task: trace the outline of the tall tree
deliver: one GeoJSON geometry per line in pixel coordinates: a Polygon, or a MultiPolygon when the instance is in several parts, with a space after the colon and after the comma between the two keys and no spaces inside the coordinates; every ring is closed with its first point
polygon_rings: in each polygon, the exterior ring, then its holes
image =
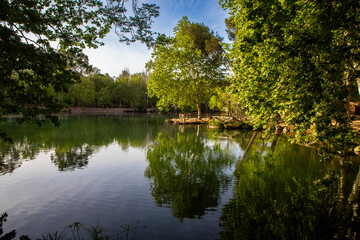
{"type": "Polygon", "coordinates": [[[137,6],[137,0],[132,0],[133,16],[127,16],[125,3],[128,0],[109,0],[105,3],[100,0],[64,0],[60,1],[46,0],[1,0],[0,5],[0,99],[0,116],[16,113],[22,114],[21,121],[34,120],[40,123],[38,115],[42,114],[55,121],[57,120],[50,114],[59,110],[62,106],[53,95],[46,94],[49,86],[57,92],[67,90],[68,86],[79,79],[78,66],[87,66],[87,61],[82,52],[85,47],[95,48],[102,44],[99,40],[106,35],[113,26],[119,35],[121,41],[130,42],[137,40],[150,44],[152,40],[152,34],[149,30],[152,18],[158,16],[158,7],[153,4],[144,4],[140,7],[137,6]]]}
{"type": "Polygon", "coordinates": [[[159,99],[157,104],[160,109],[168,108],[171,106],[179,109],[196,108],[198,112],[198,118],[201,118],[201,104],[206,102],[212,95],[216,86],[224,79],[224,59],[222,55],[221,38],[217,36],[207,27],[202,23],[194,23],[189,21],[187,17],[183,17],[174,29],[174,33],[175,37],[169,37],[163,36],[159,37],[152,56],[152,60],[147,63],[147,67],[150,71],[148,86],[149,96],[155,96],[159,99]]]}
{"type": "Polygon", "coordinates": [[[136,73],[131,75],[129,84],[130,100],[130,105],[131,107],[135,107],[140,109],[146,107],[147,99],[147,77],[145,73],[136,73]]]}
{"type": "Polygon", "coordinates": [[[360,1],[347,0],[339,1],[298,0],[294,1],[266,0],[236,0],[232,1],[220,0],[221,5],[230,11],[230,22],[236,26],[236,38],[230,50],[233,71],[235,76],[232,80],[234,93],[236,92],[257,126],[269,129],[274,129],[281,119],[294,127],[295,134],[303,140],[310,142],[319,140],[327,143],[332,148],[342,152],[349,141],[349,127],[350,119],[347,111],[349,88],[358,77],[360,72],[358,67],[360,58],[359,50],[360,32],[360,1]]]}
{"type": "Polygon", "coordinates": [[[228,39],[232,41],[234,41],[236,37],[236,34],[237,30],[234,24],[227,18],[226,20],[225,18],[225,23],[226,29],[225,29],[228,35],[228,39]]]}

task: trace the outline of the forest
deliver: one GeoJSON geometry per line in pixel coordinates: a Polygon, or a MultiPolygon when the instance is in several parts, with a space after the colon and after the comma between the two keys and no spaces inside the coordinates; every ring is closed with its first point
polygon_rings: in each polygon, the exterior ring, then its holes
{"type": "MultiPolygon", "coordinates": [[[[220,7],[229,15],[225,20],[227,41],[202,22],[184,16],[174,25],[172,34],[157,33],[152,28],[154,21],[162,12],[157,5],[135,0],[1,0],[0,5],[0,136],[3,154],[0,164],[6,178],[22,165],[28,165],[20,156],[34,158],[45,149],[49,155],[52,163],[61,173],[85,168],[95,162],[97,151],[117,150],[100,156],[113,156],[118,164],[144,153],[147,166],[139,175],[149,179],[152,205],[171,208],[171,214],[182,223],[184,218],[200,220],[203,215],[219,205],[223,185],[227,186],[238,199],[230,199],[224,206],[220,223],[230,231],[221,234],[224,239],[260,238],[261,234],[283,238],[285,231],[290,239],[357,239],[359,226],[360,178],[358,159],[360,152],[360,118],[354,114],[360,107],[360,0],[219,0],[220,7]],[[214,144],[217,129],[201,128],[210,135],[202,141],[200,127],[170,126],[144,115],[123,119],[72,119],[63,123],[65,130],[50,127],[45,120],[60,126],[59,112],[70,107],[155,109],[162,112],[195,113],[200,122],[209,108],[251,127],[253,131],[234,131],[240,140],[225,130],[218,144],[214,144]],[[84,50],[97,48],[103,45],[103,40],[113,30],[119,42],[128,44],[141,42],[153,51],[143,73],[135,73],[125,70],[117,77],[102,73],[90,64],[84,50]],[[315,164],[329,165],[321,178],[307,177],[302,183],[301,177],[317,171],[315,164]],[[300,175],[300,166],[291,171],[286,162],[299,163],[298,156],[310,167],[300,175]],[[233,143],[240,148],[227,157],[220,148],[225,141],[228,148],[233,143]],[[20,116],[14,120],[21,127],[13,128],[7,117],[20,116]],[[310,162],[309,157],[298,150],[304,146],[316,162],[310,162]],[[259,148],[251,157],[248,149],[257,144],[259,148]],[[229,169],[236,159],[235,171],[229,169]],[[199,208],[197,212],[191,212],[196,204],[199,208]],[[140,147],[129,156],[134,147],[140,147]],[[315,235],[318,231],[326,235],[315,235]],[[350,171],[350,166],[357,168],[350,171]]],[[[124,207],[117,202],[128,195],[111,184],[120,183],[121,171],[115,178],[104,181],[117,191],[116,208],[124,207]]],[[[0,239],[14,239],[16,234],[15,230],[3,236],[2,224],[6,221],[7,213],[0,216],[0,239]]],[[[110,177],[105,171],[98,175],[88,174],[86,178],[110,177]]],[[[105,191],[106,195],[97,194],[106,200],[112,191],[105,191]]],[[[80,190],[96,188],[96,184],[90,184],[80,190]]],[[[104,163],[109,170],[119,170],[104,163]]],[[[98,158],[107,163],[105,157],[98,158]]],[[[135,187],[132,181],[129,188],[135,187]]]]}
{"type": "Polygon", "coordinates": [[[353,120],[349,103],[359,100],[359,49],[360,3],[356,1],[268,1],[262,0],[252,1],[240,0],[234,1],[220,0],[220,6],[229,13],[226,23],[230,43],[225,43],[223,39],[202,23],[196,23],[183,16],[174,27],[172,36],[151,32],[151,23],[159,14],[159,8],[154,4],[137,5],[137,1],[132,1],[133,16],[128,14],[123,1],[109,1],[106,5],[97,0],[79,0],[60,3],[42,0],[34,1],[5,1],[1,3],[2,14],[0,31],[1,41],[1,98],[0,115],[5,116],[16,113],[22,116],[19,122],[34,121],[41,125],[40,115],[56,123],[57,119],[53,114],[68,106],[95,107],[126,107],[139,108],[156,107],[161,111],[175,110],[185,112],[197,110],[199,120],[205,105],[232,114],[239,114],[249,116],[255,129],[273,133],[281,126],[291,126],[291,134],[297,142],[308,144],[320,142],[334,154],[344,156],[356,147],[358,135],[350,128],[353,120]],[[92,70],[87,57],[83,52],[83,48],[96,48],[102,45],[101,39],[108,33],[114,27],[120,41],[128,43],[140,41],[153,49],[152,57],[146,65],[147,73],[131,74],[126,70],[116,78],[92,70]],[[59,42],[57,48],[52,45],[53,41],[59,42]]]}
{"type": "Polygon", "coordinates": [[[57,93],[52,89],[52,94],[69,106],[78,107],[88,107],[109,108],[113,107],[145,109],[154,105],[154,101],[149,98],[147,94],[147,79],[148,77],[146,73],[140,73],[130,74],[127,70],[123,70],[122,74],[115,78],[112,77],[107,74],[95,73],[80,77],[80,81],[69,88],[68,92],[64,93],[57,93]]]}

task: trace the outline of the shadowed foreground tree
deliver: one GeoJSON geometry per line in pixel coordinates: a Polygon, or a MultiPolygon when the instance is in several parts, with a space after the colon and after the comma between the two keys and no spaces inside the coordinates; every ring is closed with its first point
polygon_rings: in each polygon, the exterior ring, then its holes
{"type": "Polygon", "coordinates": [[[133,13],[130,17],[125,14],[127,10],[125,4],[126,0],[110,1],[105,2],[98,0],[66,0],[62,1],[40,0],[18,0],[10,1],[6,0],[0,2],[0,86],[0,116],[16,113],[23,115],[19,122],[34,120],[40,124],[39,115],[43,115],[54,122],[58,120],[50,114],[60,110],[63,106],[53,94],[48,94],[48,89],[52,88],[55,92],[67,91],[69,85],[79,80],[79,67],[89,67],[82,51],[84,47],[95,48],[103,44],[99,41],[114,27],[119,36],[120,40],[128,43],[137,40],[150,44],[152,40],[152,32],[149,31],[152,18],[158,16],[158,7],[153,4],[144,4],[140,7],[137,6],[137,0],[131,0],[133,13]]]}
{"type": "Polygon", "coordinates": [[[174,38],[163,36],[159,37],[154,49],[151,60],[147,63],[147,67],[150,71],[148,86],[149,96],[154,96],[158,98],[157,106],[161,109],[166,109],[173,107],[180,109],[197,109],[198,113],[198,118],[201,118],[201,105],[209,100],[218,85],[223,81],[224,75],[224,58],[222,54],[223,51],[220,43],[222,39],[214,34],[210,29],[203,24],[190,22],[186,17],[183,17],[174,29],[174,38]]]}

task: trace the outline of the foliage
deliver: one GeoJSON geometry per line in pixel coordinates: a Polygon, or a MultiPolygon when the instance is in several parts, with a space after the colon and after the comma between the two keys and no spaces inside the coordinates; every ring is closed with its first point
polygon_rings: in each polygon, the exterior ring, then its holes
{"type": "Polygon", "coordinates": [[[144,73],[135,73],[137,74],[132,74],[129,80],[128,88],[126,89],[129,94],[129,98],[128,105],[132,107],[142,108],[146,106],[147,106],[147,97],[148,99],[147,92],[147,75],[144,73]]]}
{"type": "MultiPolygon", "coordinates": [[[[359,76],[359,65],[360,17],[360,1],[319,1],[315,0],[277,1],[258,0],[254,1],[242,0],[231,1],[221,0],[222,6],[229,10],[231,16],[229,20],[236,29],[236,38],[229,50],[232,68],[235,75],[231,80],[233,90],[239,97],[241,102],[246,108],[247,114],[253,117],[253,121],[258,128],[263,128],[273,131],[281,119],[293,126],[295,135],[302,141],[308,142],[328,140],[328,144],[333,145],[333,141],[340,143],[348,136],[350,119],[348,109],[350,88],[359,76]]],[[[352,145],[344,145],[335,150],[343,152],[353,147],[352,145]]]]}
{"type": "Polygon", "coordinates": [[[58,112],[63,105],[53,94],[48,94],[48,89],[52,89],[56,92],[66,92],[69,86],[79,80],[79,70],[88,67],[87,58],[81,51],[86,47],[95,48],[102,44],[99,39],[103,38],[113,26],[120,37],[120,41],[131,42],[138,40],[151,44],[152,34],[149,30],[152,18],[158,16],[158,7],[153,4],[144,4],[138,8],[136,0],[132,0],[132,8],[135,13],[131,16],[126,16],[125,0],[107,1],[106,4],[99,0],[66,0],[62,1],[42,0],[16,0],[14,1],[1,1],[0,6],[1,11],[0,18],[0,67],[0,86],[2,90],[0,94],[0,116],[16,113],[23,115],[19,122],[34,120],[40,125],[39,113],[55,123],[57,119],[50,114],[58,112]]]}
{"type": "Polygon", "coordinates": [[[224,76],[223,68],[224,64],[224,59],[222,55],[221,38],[217,36],[207,27],[203,24],[190,22],[186,17],[183,17],[174,29],[174,36],[173,38],[162,35],[157,40],[151,60],[147,64],[147,68],[151,71],[148,82],[148,90],[150,96],[154,96],[158,98],[157,106],[161,109],[168,109],[172,107],[183,109],[189,108],[198,110],[198,117],[201,117],[201,104],[209,100],[215,89],[223,80],[224,76]]]}
{"type": "Polygon", "coordinates": [[[51,234],[49,233],[45,235],[41,235],[43,236],[39,239],[41,240],[63,240],[65,237],[63,232],[59,232],[57,231],[53,234],[51,234]]]}
{"type": "MultiPolygon", "coordinates": [[[[116,236],[111,236],[105,235],[106,229],[98,224],[93,226],[88,227],[84,224],[79,222],[75,222],[72,224],[68,224],[62,232],[57,231],[53,234],[49,233],[45,235],[43,235],[36,240],[60,240],[65,239],[67,230],[70,229],[72,234],[73,240],[82,240],[84,236],[83,231],[87,232],[87,236],[84,238],[87,239],[97,240],[114,239],[112,238],[116,236]]],[[[3,234],[3,223],[6,222],[8,216],[7,213],[3,213],[0,217],[0,240],[10,240],[15,239],[16,235],[16,231],[14,230],[4,235],[3,234]]],[[[124,239],[128,239],[129,239],[130,235],[135,235],[137,230],[138,226],[120,225],[123,230],[119,234],[118,232],[115,239],[119,240],[123,239],[120,235],[125,234],[124,239]]],[[[18,239],[23,240],[32,240],[28,236],[23,235],[18,239]]]]}
{"type": "Polygon", "coordinates": [[[3,233],[3,223],[6,222],[8,216],[7,213],[3,213],[0,217],[0,239],[3,240],[9,240],[14,239],[16,235],[16,231],[14,230],[10,231],[12,232],[7,233],[3,236],[2,237],[3,233]]]}
{"type": "Polygon", "coordinates": [[[224,125],[222,121],[218,119],[212,119],[209,121],[209,125],[213,126],[217,128],[223,129],[224,127],[224,125]]]}
{"type": "Polygon", "coordinates": [[[138,73],[132,74],[123,74],[114,80],[114,79],[107,74],[93,74],[81,77],[81,81],[75,85],[71,86],[68,93],[64,94],[64,98],[70,105],[80,107],[124,107],[147,108],[149,101],[147,93],[147,75],[144,73],[138,73]]]}
{"type": "MultiPolygon", "coordinates": [[[[2,213],[4,214],[0,215],[0,240],[10,240],[15,239],[16,235],[16,230],[12,230],[12,231],[3,235],[3,225],[7,220],[8,214],[6,213],[2,213]]],[[[23,240],[30,240],[29,236],[23,235],[18,239],[23,240]]]]}
{"type": "Polygon", "coordinates": [[[226,20],[225,18],[225,21],[226,31],[228,35],[228,39],[232,41],[234,41],[236,38],[236,33],[237,29],[233,23],[227,18],[226,20]]]}
{"type": "Polygon", "coordinates": [[[239,103],[239,99],[237,95],[232,93],[228,88],[220,87],[219,86],[214,94],[210,99],[209,104],[211,109],[218,109],[222,111],[227,113],[229,116],[232,115],[242,115],[243,112],[241,107],[239,103]]]}
{"type": "Polygon", "coordinates": [[[87,229],[88,232],[91,239],[98,240],[110,239],[110,236],[103,236],[103,235],[105,231],[104,227],[99,225],[99,222],[98,224],[87,229]]]}

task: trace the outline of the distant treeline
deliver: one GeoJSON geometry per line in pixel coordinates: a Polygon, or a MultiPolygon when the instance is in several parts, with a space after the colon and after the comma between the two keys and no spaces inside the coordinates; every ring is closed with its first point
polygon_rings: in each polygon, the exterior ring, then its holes
{"type": "Polygon", "coordinates": [[[57,96],[61,101],[66,102],[69,106],[82,107],[113,107],[136,108],[140,109],[154,106],[155,105],[154,101],[149,98],[147,94],[147,81],[148,77],[146,73],[139,73],[131,74],[125,69],[116,79],[106,74],[97,73],[81,77],[81,81],[71,86],[68,91],[57,96]]]}

